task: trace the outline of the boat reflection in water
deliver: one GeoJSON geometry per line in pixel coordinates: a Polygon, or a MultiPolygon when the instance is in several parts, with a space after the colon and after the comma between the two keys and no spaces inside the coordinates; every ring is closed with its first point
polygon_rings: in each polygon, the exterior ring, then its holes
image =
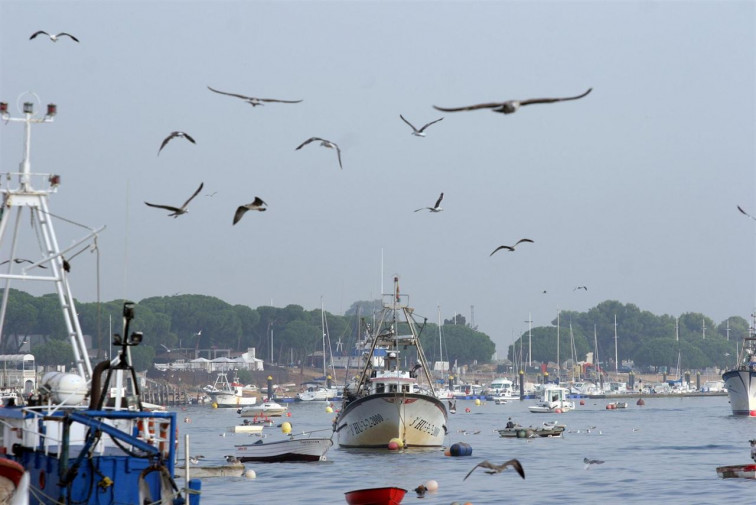
{"type": "Polygon", "coordinates": [[[345,387],[344,402],[341,412],[334,423],[334,430],[338,436],[339,446],[347,448],[386,448],[392,440],[400,441],[404,447],[442,447],[447,430],[447,413],[444,403],[436,396],[426,359],[419,341],[419,332],[413,316],[413,309],[408,306],[408,297],[399,293],[398,278],[394,277],[394,293],[384,296],[383,307],[370,340],[370,350],[366,355],[361,374],[357,381],[345,387]],[[411,370],[401,370],[400,349],[408,355],[414,365],[411,370]],[[399,328],[409,332],[400,336],[399,328]]]}

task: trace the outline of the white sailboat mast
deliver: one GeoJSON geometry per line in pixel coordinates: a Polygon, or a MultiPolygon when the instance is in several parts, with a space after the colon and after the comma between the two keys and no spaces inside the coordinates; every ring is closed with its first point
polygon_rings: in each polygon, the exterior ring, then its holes
{"type": "Polygon", "coordinates": [[[614,329],[615,351],[615,375],[619,376],[618,375],[618,345],[617,328],[617,324],[616,313],[614,316],[614,329]]]}
{"type": "Polygon", "coordinates": [[[557,311],[557,355],[556,359],[557,371],[557,378],[561,377],[560,376],[560,312],[558,308],[557,311]]]}

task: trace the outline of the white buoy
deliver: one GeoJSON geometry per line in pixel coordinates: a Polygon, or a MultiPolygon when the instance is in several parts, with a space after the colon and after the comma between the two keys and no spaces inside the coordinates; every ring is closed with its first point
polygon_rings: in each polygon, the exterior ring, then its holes
{"type": "Polygon", "coordinates": [[[439,485],[437,481],[433,480],[427,480],[424,485],[426,488],[428,492],[435,493],[438,489],[439,485]]]}
{"type": "Polygon", "coordinates": [[[254,470],[250,469],[247,469],[244,474],[245,478],[251,479],[255,479],[256,477],[256,473],[254,470]]]}

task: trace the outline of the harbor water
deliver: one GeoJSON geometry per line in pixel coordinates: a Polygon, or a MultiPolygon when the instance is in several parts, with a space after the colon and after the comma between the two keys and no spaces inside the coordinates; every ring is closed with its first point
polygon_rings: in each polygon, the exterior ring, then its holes
{"type": "MultiPolygon", "coordinates": [[[[449,415],[447,447],[456,442],[471,444],[472,456],[448,457],[441,448],[403,451],[339,449],[336,438],[323,463],[246,463],[256,474],[256,478],[203,478],[203,505],[250,504],[345,504],[344,492],[362,488],[397,486],[408,490],[402,504],[417,502],[424,505],[460,503],[485,504],[602,504],[609,503],[686,504],[751,503],[755,481],[718,478],[716,466],[751,463],[749,439],[756,438],[756,419],[732,416],[727,396],[645,398],[645,406],[638,406],[633,398],[624,409],[606,410],[609,399],[586,399],[575,410],[561,414],[532,414],[526,409],[534,400],[516,401],[499,406],[492,402],[457,401],[457,413],[449,415]],[[562,438],[502,439],[496,430],[503,428],[509,418],[523,426],[538,426],[554,420],[567,427],[562,438]],[[465,475],[483,459],[498,464],[513,458],[520,460],[527,478],[521,479],[510,467],[501,474],[488,475],[479,467],[463,482],[465,475]],[[439,490],[419,498],[413,489],[429,480],[438,481],[439,490]],[[584,458],[604,461],[587,467],[584,458]]],[[[242,421],[234,409],[214,409],[207,406],[192,406],[178,412],[181,444],[188,433],[191,453],[204,455],[203,465],[223,464],[225,454],[234,454],[234,444],[254,443],[260,436],[227,433],[227,428],[242,421]]],[[[329,437],[334,413],[328,413],[324,402],[289,403],[290,417],[273,418],[274,425],[264,428],[265,441],[283,438],[279,424],[288,420],[294,434],[319,430],[311,435],[329,437]]]]}

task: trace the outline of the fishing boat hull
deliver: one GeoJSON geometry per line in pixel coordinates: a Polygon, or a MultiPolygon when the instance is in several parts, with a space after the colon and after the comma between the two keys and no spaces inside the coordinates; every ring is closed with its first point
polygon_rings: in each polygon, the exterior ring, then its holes
{"type": "Polygon", "coordinates": [[[304,462],[325,460],[326,453],[333,443],[330,438],[294,438],[286,440],[263,443],[259,442],[254,444],[235,445],[235,455],[240,462],[304,462]]]}
{"type": "Polygon", "coordinates": [[[717,474],[722,478],[733,478],[756,479],[756,464],[745,464],[743,465],[735,465],[716,467],[717,474]]]}
{"type": "Polygon", "coordinates": [[[756,371],[741,368],[741,369],[727,371],[722,375],[729,397],[732,413],[734,415],[756,417],[756,371]]]}
{"type": "Polygon", "coordinates": [[[428,395],[413,393],[406,394],[386,393],[376,393],[352,401],[342,412],[336,423],[335,429],[337,433],[339,446],[347,448],[386,448],[392,439],[397,438],[403,441],[405,447],[442,447],[446,432],[447,414],[443,403],[438,399],[428,395]]]}
{"type": "Polygon", "coordinates": [[[395,487],[382,487],[380,488],[374,488],[362,489],[346,492],[345,495],[346,500],[349,505],[399,505],[406,494],[407,490],[395,487]]]}

